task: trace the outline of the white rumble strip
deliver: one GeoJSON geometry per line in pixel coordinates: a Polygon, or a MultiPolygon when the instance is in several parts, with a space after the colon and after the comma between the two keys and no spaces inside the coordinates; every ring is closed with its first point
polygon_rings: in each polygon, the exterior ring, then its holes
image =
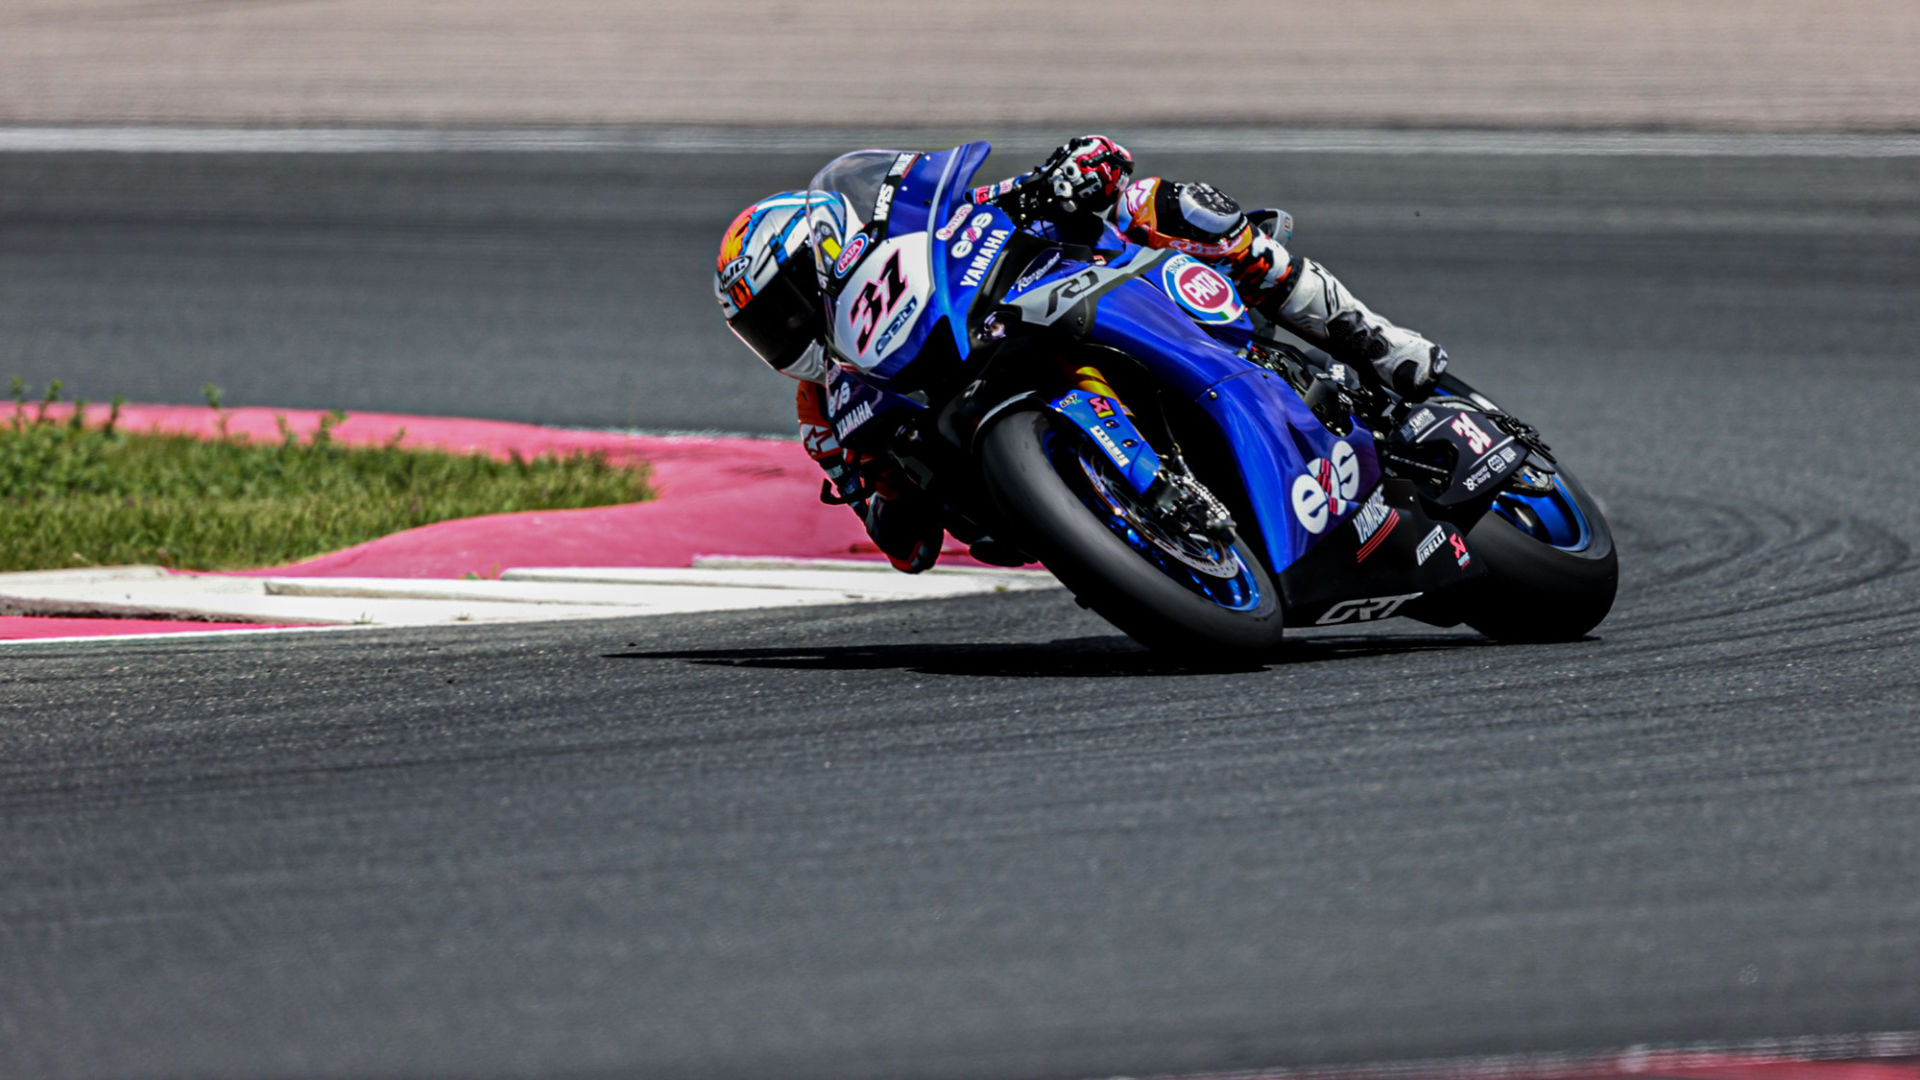
{"type": "Polygon", "coordinates": [[[924,599],[1057,587],[1045,571],[970,567],[938,568],[919,575],[899,574],[883,563],[842,560],[764,559],[714,556],[697,558],[691,568],[534,567],[507,570],[497,579],[431,579],[256,577],[175,574],[150,565],[0,574],[0,614],[273,623],[298,626],[412,626],[543,621],[924,599]]]}

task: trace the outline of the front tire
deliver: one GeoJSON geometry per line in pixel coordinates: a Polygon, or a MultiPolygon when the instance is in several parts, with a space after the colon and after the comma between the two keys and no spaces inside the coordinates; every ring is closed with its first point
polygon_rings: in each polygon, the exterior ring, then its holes
{"type": "Polygon", "coordinates": [[[1127,508],[1112,500],[1089,471],[1104,464],[1104,457],[1085,449],[1082,440],[1057,432],[1046,413],[1022,409],[1000,419],[982,437],[979,453],[985,484],[1002,515],[1021,532],[1021,546],[1035,554],[1082,603],[1149,648],[1188,657],[1235,658],[1271,651],[1282,641],[1283,623],[1279,592],[1261,562],[1238,535],[1231,536],[1231,558],[1239,563],[1232,579],[1218,586],[1177,562],[1156,564],[1151,546],[1137,546],[1125,538],[1127,508]],[[1215,589],[1217,596],[1203,595],[1201,589],[1215,589]]]}
{"type": "Polygon", "coordinates": [[[1594,500],[1569,473],[1558,473],[1558,506],[1562,519],[1549,528],[1541,524],[1539,515],[1529,516],[1524,505],[1503,515],[1499,509],[1488,511],[1467,534],[1469,550],[1486,564],[1487,574],[1472,586],[1463,611],[1463,622],[1498,642],[1557,642],[1581,639],[1604,619],[1613,605],[1618,585],[1617,555],[1609,529],[1594,500]],[[1557,535],[1570,517],[1580,529],[1578,536],[1557,535]]]}

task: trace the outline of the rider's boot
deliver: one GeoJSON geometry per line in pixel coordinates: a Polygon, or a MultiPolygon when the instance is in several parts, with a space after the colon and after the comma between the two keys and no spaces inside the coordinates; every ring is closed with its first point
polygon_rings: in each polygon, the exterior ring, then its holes
{"type": "MultiPolygon", "coordinates": [[[[1258,291],[1263,314],[1333,356],[1336,360],[1373,371],[1381,383],[1403,398],[1412,400],[1426,396],[1445,370],[1448,360],[1445,350],[1417,333],[1398,326],[1368,309],[1335,277],[1315,261],[1295,256],[1271,287],[1258,291]]],[[[1272,239],[1262,236],[1259,241],[1278,247],[1272,239]]]]}

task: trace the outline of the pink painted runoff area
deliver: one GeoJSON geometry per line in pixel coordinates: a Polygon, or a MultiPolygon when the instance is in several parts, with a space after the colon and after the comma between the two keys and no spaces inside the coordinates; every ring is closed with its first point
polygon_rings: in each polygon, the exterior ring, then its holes
{"type": "Polygon", "coordinates": [[[0,616],[0,641],[57,638],[173,633],[202,633],[218,631],[266,629],[278,624],[266,624],[140,619],[90,618],[35,616],[0,616]]]}
{"type": "MultiPolygon", "coordinates": [[[[510,422],[356,412],[332,430],[334,440],[348,445],[380,445],[397,439],[401,447],[487,453],[499,458],[599,451],[616,463],[647,463],[656,499],[636,504],[582,510],[504,514],[443,522],[402,532],[282,567],[237,572],[254,576],[454,578],[525,566],[687,566],[698,555],[772,556],[814,558],[880,558],[857,518],[847,509],[817,501],[822,474],[796,442],[738,437],[641,435],[551,428],[510,422]]],[[[306,410],[130,405],[121,408],[123,430],[185,433],[213,439],[222,432],[264,442],[279,441],[281,420],[304,438],[317,429],[324,412],[306,410]]],[[[42,617],[0,617],[0,638],[56,636],[32,631],[50,622],[42,617]]],[[[151,631],[118,619],[61,619],[60,623],[82,623],[105,635],[151,631]]],[[[962,547],[950,539],[945,559],[971,564],[962,547]]],[[[105,423],[107,406],[88,406],[87,423],[105,423]]],[[[214,629],[215,623],[166,624],[182,630],[214,629]]],[[[71,406],[54,405],[47,414],[58,419],[71,415],[71,406]]],[[[63,625],[58,637],[77,632],[63,625]]]]}

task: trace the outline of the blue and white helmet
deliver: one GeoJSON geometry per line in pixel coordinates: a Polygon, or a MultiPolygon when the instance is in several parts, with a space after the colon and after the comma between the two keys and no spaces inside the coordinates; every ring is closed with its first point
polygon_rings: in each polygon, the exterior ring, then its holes
{"type": "Polygon", "coordinates": [[[723,234],[716,263],[714,293],[732,332],[775,370],[786,371],[823,332],[824,320],[819,285],[811,252],[812,238],[807,218],[807,193],[791,190],[764,198],[740,212],[723,234]]]}

